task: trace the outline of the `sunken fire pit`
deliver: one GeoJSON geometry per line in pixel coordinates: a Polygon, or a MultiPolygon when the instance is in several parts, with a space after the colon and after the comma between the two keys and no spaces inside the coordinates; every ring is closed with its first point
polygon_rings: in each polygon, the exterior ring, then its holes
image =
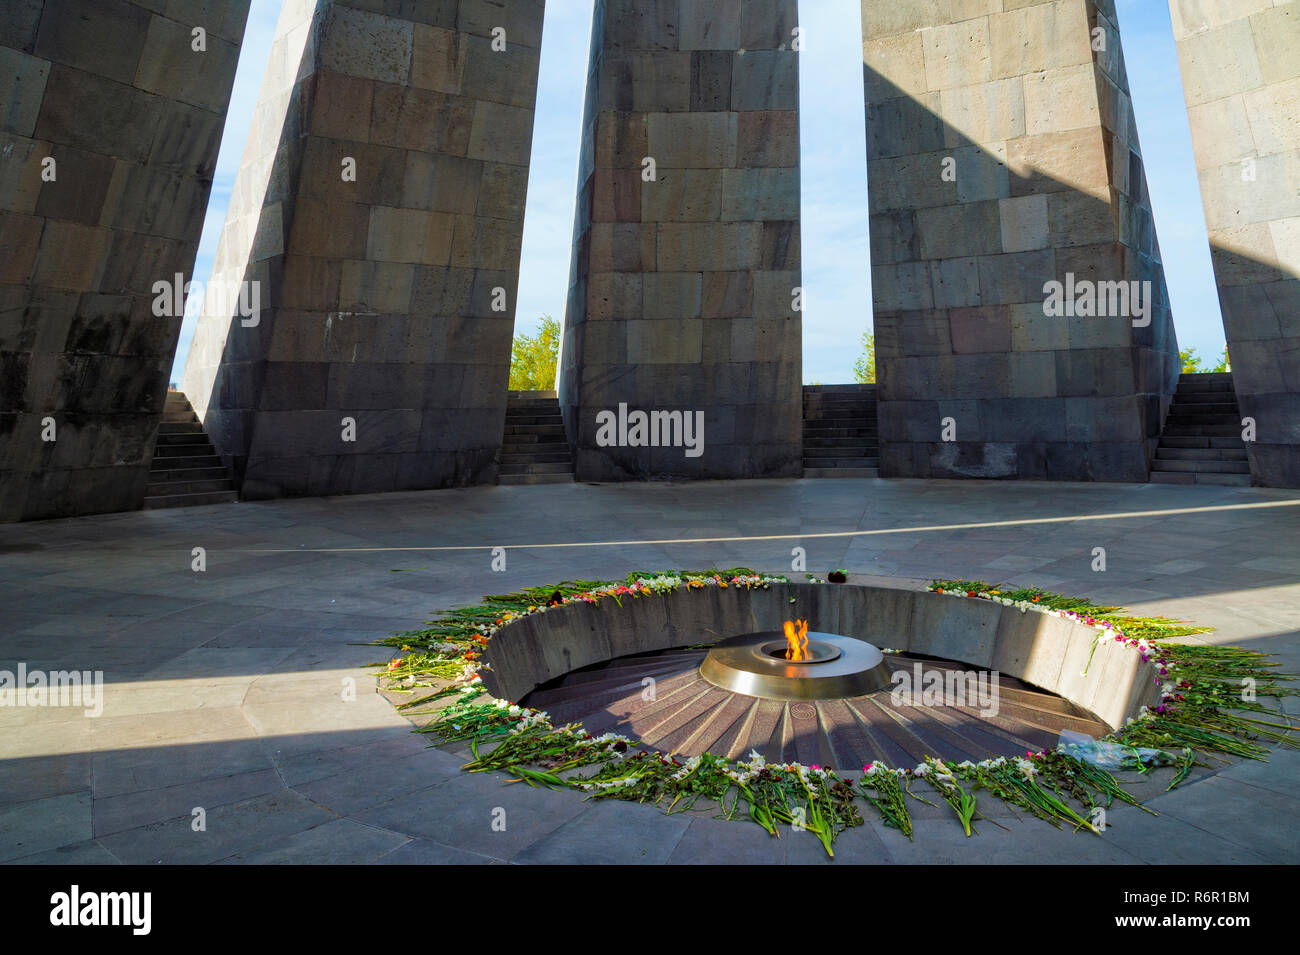
{"type": "Polygon", "coordinates": [[[878,648],[862,640],[835,634],[808,631],[805,621],[785,621],[783,632],[765,631],[732,637],[717,644],[708,653],[700,667],[700,676],[715,686],[751,697],[786,701],[832,699],[864,696],[890,686],[890,673],[878,648]]]}

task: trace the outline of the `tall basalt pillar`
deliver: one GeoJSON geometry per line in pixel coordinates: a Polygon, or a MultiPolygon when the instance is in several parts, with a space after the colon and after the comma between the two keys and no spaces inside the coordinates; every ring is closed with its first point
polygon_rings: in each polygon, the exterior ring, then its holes
{"type": "Polygon", "coordinates": [[[392,17],[361,0],[286,0],[217,255],[213,281],[186,368],[185,389],[234,473],[243,498],[433,488],[493,481],[503,428],[545,0],[438,0],[382,5],[392,17]],[[234,288],[253,288],[261,309],[235,308],[234,288]]]}
{"type": "Polygon", "coordinates": [[[1143,481],[1180,368],[1112,0],[1049,0],[1002,4],[864,0],[861,6],[882,476],[1143,481]]]}
{"type": "Polygon", "coordinates": [[[248,0],[217,4],[163,3],[152,0],[5,0],[0,6],[0,357],[0,522],[137,509],[141,506],[181,323],[176,294],[157,295],[154,283],[185,286],[194,263],[249,5],[248,0]]]}
{"type": "Polygon", "coordinates": [[[1235,390],[1243,417],[1253,419],[1255,434],[1247,447],[1254,484],[1300,488],[1300,3],[1277,0],[1169,0],[1235,390]]]}
{"type": "Polygon", "coordinates": [[[596,0],[575,219],[573,264],[562,351],[560,395],[579,480],[796,476],[801,473],[801,367],[797,6],[795,0],[596,0]],[[690,447],[678,423],[702,421],[703,432],[690,447]],[[645,429],[637,431],[637,414],[647,414],[645,429]]]}

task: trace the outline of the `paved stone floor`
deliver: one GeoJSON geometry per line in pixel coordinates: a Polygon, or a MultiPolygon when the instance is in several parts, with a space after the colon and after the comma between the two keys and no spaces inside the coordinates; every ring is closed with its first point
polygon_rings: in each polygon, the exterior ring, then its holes
{"type": "MultiPolygon", "coordinates": [[[[934,575],[1039,584],[1148,612],[1187,616],[1220,629],[1205,638],[1275,652],[1286,669],[1300,671],[1300,495],[1277,490],[1191,486],[851,480],[525,486],[224,505],[0,526],[0,668],[103,670],[104,712],[94,720],[71,708],[0,708],[0,860],[31,863],[382,862],[819,862],[825,855],[809,833],[772,839],[755,826],[619,803],[586,803],[575,793],[532,790],[489,774],[461,774],[458,754],[427,748],[360,666],[385,655],[366,643],[481,595],[569,577],[608,578],[639,569],[741,565],[786,571],[794,544],[806,548],[810,570],[845,569],[915,587],[934,575]],[[492,546],[507,546],[507,571],[491,572],[492,546]],[[206,548],[207,571],[191,571],[194,547],[206,548]],[[1098,546],[1106,548],[1106,572],[1089,569],[1098,546]],[[204,832],[190,824],[195,806],[206,811],[204,832]],[[506,809],[505,832],[490,825],[497,807],[506,809]]],[[[971,840],[947,817],[920,822],[913,842],[875,822],[843,834],[836,847],[841,862],[1300,862],[1300,752],[1278,752],[1269,764],[1234,763],[1151,800],[1159,818],[1117,807],[1105,836],[1075,835],[989,807],[997,820],[971,840]]]]}

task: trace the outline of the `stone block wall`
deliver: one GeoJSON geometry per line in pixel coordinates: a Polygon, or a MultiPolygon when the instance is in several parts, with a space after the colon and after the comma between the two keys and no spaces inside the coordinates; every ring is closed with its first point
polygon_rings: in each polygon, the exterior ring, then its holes
{"type": "Polygon", "coordinates": [[[651,477],[728,478],[799,475],[801,466],[801,325],[795,293],[800,285],[798,92],[797,7],[795,0],[596,0],[574,229],[574,252],[561,361],[560,396],[579,480],[620,480],[651,477]],[[688,457],[681,446],[608,446],[599,440],[597,415],[624,405],[628,411],[703,412],[703,453],[688,457]]]}
{"type": "Polygon", "coordinates": [[[1112,0],[946,3],[928,0],[884,4],[863,0],[862,21],[882,476],[1144,481],[1178,371],[1177,352],[1112,0]],[[1136,328],[1128,315],[1054,316],[1045,312],[1046,282],[1067,283],[1069,274],[1078,282],[1151,282],[1150,323],[1136,328]]]}
{"type": "Polygon", "coordinates": [[[188,362],[184,386],[246,498],[369,492],[492,482],[502,438],[544,7],[544,0],[438,0],[382,5],[354,0],[286,0],[218,252],[215,272],[226,282],[257,281],[262,308],[254,325],[209,295],[188,362]]]}
{"type": "Polygon", "coordinates": [[[1255,484],[1300,488],[1300,4],[1292,0],[1169,0],[1235,389],[1243,416],[1255,419],[1256,441],[1246,443],[1255,484]]]}
{"type": "Polygon", "coordinates": [[[140,508],[182,316],[155,313],[155,282],[191,277],[249,4],[247,0],[210,4],[163,0],[6,0],[0,9],[0,81],[5,91],[0,122],[0,520],[25,520],[140,508]]]}

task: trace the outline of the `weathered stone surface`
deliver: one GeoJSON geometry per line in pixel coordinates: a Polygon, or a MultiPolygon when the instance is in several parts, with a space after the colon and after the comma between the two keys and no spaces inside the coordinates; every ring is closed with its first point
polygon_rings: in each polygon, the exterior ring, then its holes
{"type": "Polygon", "coordinates": [[[501,442],[533,119],[543,0],[385,5],[331,0],[290,0],[283,10],[254,125],[217,255],[217,278],[235,282],[265,276],[258,327],[248,327],[210,295],[186,367],[185,389],[222,455],[231,462],[244,497],[373,492],[491,482],[501,442]],[[506,28],[506,50],[492,51],[492,29],[506,28]],[[354,162],[355,178],[342,174],[354,162]]]}
{"type": "Polygon", "coordinates": [[[154,282],[190,279],[249,3],[234,0],[202,21],[209,32],[206,53],[191,49],[192,4],[173,9],[145,0],[23,0],[4,4],[0,17],[0,72],[6,82],[0,132],[0,333],[4,380],[0,440],[0,522],[140,508],[181,317],[155,314],[154,282]],[[54,440],[43,440],[47,419],[54,428],[54,440]]]}
{"type": "Polygon", "coordinates": [[[1161,427],[1159,398],[1172,393],[1178,371],[1176,348],[1112,7],[1094,0],[1047,0],[1037,3],[864,2],[862,6],[864,77],[869,129],[868,155],[882,475],[898,477],[982,477],[1075,480],[1144,480],[1154,439],[1161,427]],[[1138,315],[1075,317],[1049,314],[1047,283],[1072,281],[1151,283],[1149,324],[1138,315]],[[1105,414],[1125,416],[1122,441],[1069,429],[1066,423],[1105,414]],[[1091,46],[1093,30],[1101,30],[1108,43],[1095,56],[1091,46]],[[1103,406],[1102,402],[1122,395],[1135,400],[1103,406]]]}
{"type": "Polygon", "coordinates": [[[1257,439],[1246,444],[1254,484],[1300,488],[1300,438],[1295,425],[1300,393],[1300,325],[1296,321],[1300,297],[1300,144],[1300,9],[1294,4],[1244,3],[1227,0],[1169,0],[1236,395],[1242,416],[1254,420],[1257,439]]]}
{"type": "Polygon", "coordinates": [[[794,0],[742,3],[730,0],[690,3],[601,0],[596,4],[571,280],[562,357],[560,395],[579,480],[785,476],[797,475],[801,464],[798,288],[800,283],[797,54],[791,48],[797,23],[794,0]],[[598,441],[597,414],[624,406],[630,411],[702,411],[704,431],[700,456],[652,441],[610,447],[598,441]]]}

